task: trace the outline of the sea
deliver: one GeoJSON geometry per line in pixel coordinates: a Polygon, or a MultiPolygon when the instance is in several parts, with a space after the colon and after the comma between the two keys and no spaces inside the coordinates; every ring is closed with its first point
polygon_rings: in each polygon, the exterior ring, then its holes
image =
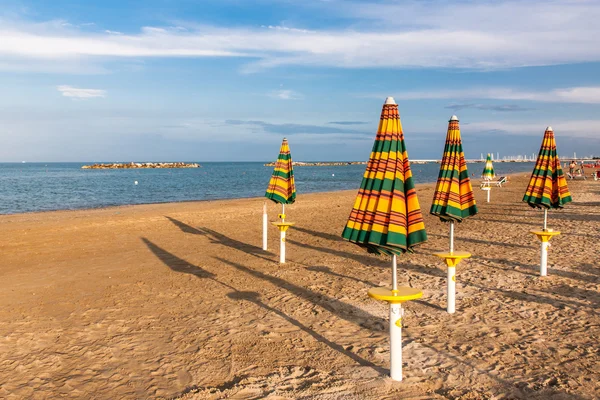
{"type": "MultiPolygon", "coordinates": [[[[0,163],[0,214],[8,214],[45,211],[86,209],[125,205],[172,202],[259,197],[263,197],[274,167],[265,167],[263,162],[200,162],[202,168],[180,169],[142,169],[100,170],[80,169],[84,165],[94,163],[0,163]]],[[[344,165],[340,166],[295,166],[294,172],[299,202],[303,193],[349,190],[358,190],[366,165],[344,165]]],[[[439,170],[439,163],[412,164],[413,177],[416,183],[436,182],[439,170]]],[[[532,171],[534,163],[495,163],[496,175],[532,171]]],[[[478,179],[483,169],[484,163],[468,164],[468,171],[478,179]]]]}

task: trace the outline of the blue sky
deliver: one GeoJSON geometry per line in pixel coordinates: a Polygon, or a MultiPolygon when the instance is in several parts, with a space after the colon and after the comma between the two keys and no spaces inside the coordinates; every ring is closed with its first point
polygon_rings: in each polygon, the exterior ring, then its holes
{"type": "Polygon", "coordinates": [[[600,45],[600,1],[516,1],[272,0],[21,1],[3,0],[0,12],[0,161],[69,161],[130,160],[259,161],[275,159],[282,137],[287,137],[295,160],[365,160],[369,155],[385,96],[393,96],[398,102],[410,158],[440,158],[449,118],[453,114],[459,115],[466,157],[475,158],[486,151],[508,155],[537,153],[546,125],[554,128],[561,155],[600,155],[600,45]]]}

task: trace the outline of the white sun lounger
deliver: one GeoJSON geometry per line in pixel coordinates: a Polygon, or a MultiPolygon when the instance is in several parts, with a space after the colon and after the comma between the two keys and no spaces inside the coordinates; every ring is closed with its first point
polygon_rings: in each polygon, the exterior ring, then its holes
{"type": "Polygon", "coordinates": [[[495,181],[487,180],[482,181],[480,185],[481,188],[494,186],[501,187],[502,187],[503,184],[507,183],[507,177],[503,176],[501,177],[500,177],[496,180],[495,181]]]}

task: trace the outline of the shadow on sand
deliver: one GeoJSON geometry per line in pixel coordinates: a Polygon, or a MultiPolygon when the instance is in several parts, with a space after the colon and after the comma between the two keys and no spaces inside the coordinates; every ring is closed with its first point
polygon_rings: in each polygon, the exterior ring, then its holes
{"type": "MultiPolygon", "coordinates": [[[[202,278],[206,278],[233,291],[226,295],[231,299],[238,300],[247,300],[268,311],[274,313],[313,337],[318,341],[324,344],[355,361],[360,365],[370,367],[380,374],[388,374],[387,370],[372,363],[345,349],[340,345],[333,342],[306,326],[297,320],[262,302],[258,293],[240,291],[228,284],[222,282],[217,279],[215,275],[174,255],[158,246],[146,238],[141,238],[145,245],[150,249],[153,254],[172,270],[176,272],[190,274],[202,278]]],[[[219,260],[249,273],[257,272],[222,259],[219,260]]],[[[292,288],[291,293],[298,292],[300,288],[286,282],[282,280],[287,289],[292,288]]],[[[371,319],[376,318],[367,314],[371,319]]],[[[354,308],[348,304],[347,307],[354,308]]],[[[304,292],[304,297],[308,297],[304,292]]],[[[349,313],[357,311],[354,310],[349,313]]]]}
{"type": "Polygon", "coordinates": [[[196,228],[173,218],[167,216],[166,218],[186,233],[204,236],[208,238],[212,243],[221,245],[247,253],[269,261],[274,261],[276,260],[264,257],[264,255],[273,255],[273,253],[264,250],[260,247],[236,240],[211,229],[202,227],[196,228]]]}

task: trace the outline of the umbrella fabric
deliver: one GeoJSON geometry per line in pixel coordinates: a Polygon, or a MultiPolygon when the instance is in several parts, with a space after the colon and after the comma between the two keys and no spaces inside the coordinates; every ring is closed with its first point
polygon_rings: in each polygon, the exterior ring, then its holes
{"type": "Polygon", "coordinates": [[[294,178],[291,155],[287,139],[284,138],[281,146],[279,155],[271,178],[265,195],[269,199],[277,203],[286,204],[293,204],[296,198],[296,192],[294,178]]]}
{"type": "Polygon", "coordinates": [[[482,175],[482,178],[488,180],[492,180],[495,176],[495,174],[493,164],[491,158],[491,156],[488,152],[487,157],[482,175]]]}
{"type": "Polygon", "coordinates": [[[414,185],[397,105],[392,98],[388,98],[382,110],[379,126],[368,164],[357,196],[346,226],[342,234],[343,238],[365,248],[370,252],[381,254],[401,254],[411,250],[415,246],[427,240],[423,219],[414,185]]]}
{"type": "Polygon", "coordinates": [[[430,211],[431,214],[437,216],[443,221],[455,221],[459,222],[466,218],[474,215],[478,212],[471,184],[463,151],[458,119],[454,115],[449,122],[444,152],[432,204],[430,211]]]}
{"type": "Polygon", "coordinates": [[[523,201],[528,203],[531,207],[538,208],[561,208],[567,203],[572,201],[571,195],[568,189],[566,179],[563,173],[559,159],[557,155],[554,133],[551,127],[547,127],[542,144],[528,187],[524,196],[523,201]]]}

